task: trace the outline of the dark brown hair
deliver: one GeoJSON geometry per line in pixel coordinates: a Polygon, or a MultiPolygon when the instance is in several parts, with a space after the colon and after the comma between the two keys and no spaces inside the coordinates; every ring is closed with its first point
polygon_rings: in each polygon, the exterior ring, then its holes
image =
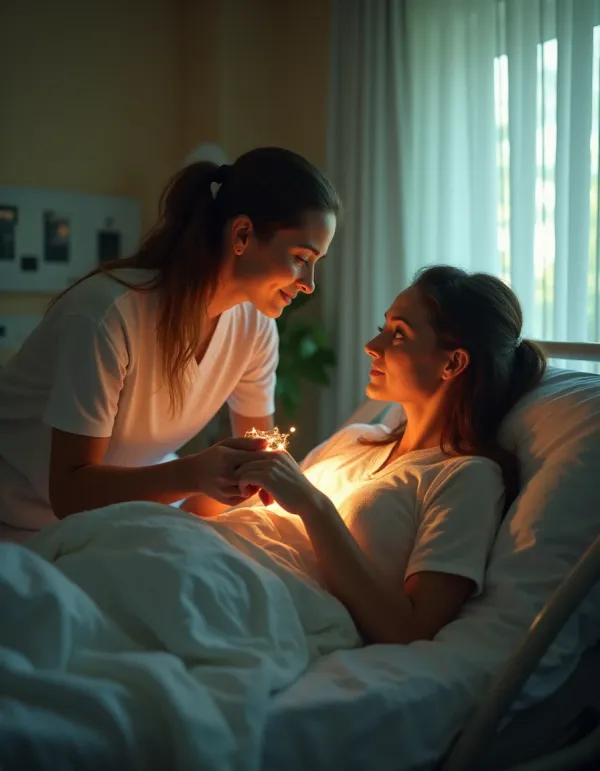
{"type": "MultiPolygon", "coordinates": [[[[440,348],[445,350],[464,349],[470,354],[469,366],[449,385],[444,425],[440,442],[442,451],[449,455],[479,455],[488,457],[500,464],[504,479],[507,507],[517,495],[519,482],[517,458],[499,444],[498,432],[503,419],[520,398],[539,384],[547,366],[545,356],[536,344],[521,337],[523,319],[521,306],[514,292],[498,277],[482,273],[470,273],[450,266],[433,266],[420,271],[413,282],[424,302],[440,348]]],[[[402,425],[391,434],[390,441],[397,439],[404,429],[402,425]]]]}
{"type": "Polygon", "coordinates": [[[97,273],[104,272],[120,283],[139,291],[160,289],[161,309],[157,332],[162,353],[163,376],[168,384],[173,410],[182,407],[186,367],[195,354],[206,320],[204,312],[215,292],[225,257],[224,242],[227,222],[239,215],[247,215],[252,222],[255,235],[261,240],[268,241],[278,229],[301,227],[308,212],[330,212],[338,216],[341,206],[337,192],[321,172],[300,155],[282,148],[259,148],[242,155],[230,166],[201,161],[187,166],[172,178],[161,198],[159,221],[146,236],[137,252],[129,258],[108,263],[83,277],[78,283],[97,273]],[[117,269],[125,267],[156,269],[156,277],[142,285],[131,285],[118,277],[117,269]]]}

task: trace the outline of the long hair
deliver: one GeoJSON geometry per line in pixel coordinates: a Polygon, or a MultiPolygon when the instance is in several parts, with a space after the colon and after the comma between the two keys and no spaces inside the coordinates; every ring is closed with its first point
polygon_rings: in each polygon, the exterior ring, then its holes
{"type": "Polygon", "coordinates": [[[281,148],[258,148],[239,157],[232,166],[219,166],[209,162],[197,162],[185,167],[172,178],[161,197],[159,220],[145,237],[139,249],[128,259],[109,262],[89,273],[52,301],[51,306],[74,286],[95,274],[103,273],[134,291],[160,290],[160,314],[157,331],[162,358],[163,378],[168,385],[172,411],[180,409],[184,400],[186,368],[193,357],[207,321],[205,312],[216,290],[225,258],[224,240],[227,222],[238,215],[247,215],[252,222],[255,236],[265,242],[279,229],[300,227],[307,212],[329,212],[338,215],[342,206],[337,192],[321,172],[300,155],[281,148]],[[133,285],[118,276],[118,269],[126,267],[151,269],[157,272],[147,283],[133,285]]]}
{"type": "MultiPolygon", "coordinates": [[[[539,384],[546,368],[545,355],[536,344],[521,337],[523,319],[521,306],[514,292],[500,279],[484,273],[471,273],[450,266],[433,266],[420,271],[413,282],[425,304],[439,347],[444,350],[465,349],[469,354],[470,360],[466,370],[449,383],[445,404],[444,421],[440,443],[442,451],[449,456],[479,455],[491,458],[499,464],[503,474],[507,507],[517,495],[519,483],[518,464],[515,455],[501,446],[498,437],[499,428],[504,418],[520,398],[539,384]]],[[[397,441],[404,429],[403,424],[393,431],[387,441],[397,441]]]]}

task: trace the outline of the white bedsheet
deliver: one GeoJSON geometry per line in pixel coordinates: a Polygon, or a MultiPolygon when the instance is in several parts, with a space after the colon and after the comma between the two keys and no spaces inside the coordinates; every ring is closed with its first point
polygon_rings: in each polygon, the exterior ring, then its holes
{"type": "Polygon", "coordinates": [[[1,733],[2,760],[11,768],[49,769],[122,767],[132,769],[255,769],[260,761],[262,736],[271,694],[291,684],[318,655],[358,644],[359,638],[349,615],[337,600],[284,565],[285,553],[280,549],[278,561],[248,542],[248,556],[236,551],[210,527],[189,515],[159,505],[139,503],[108,508],[72,518],[37,535],[30,543],[37,555],[20,546],[3,544],[0,557],[1,733]],[[61,738],[64,750],[86,756],[84,744],[89,742],[100,762],[70,764],[60,753],[61,738]],[[18,742],[27,747],[26,755],[11,756],[10,749],[21,752],[18,742]]]}
{"type": "Polygon", "coordinates": [[[431,768],[478,700],[491,674],[511,652],[505,636],[499,643],[493,620],[469,626],[469,613],[444,630],[436,641],[405,646],[377,646],[361,649],[354,624],[342,605],[301,572],[297,551],[283,547],[268,553],[231,532],[230,536],[246,553],[234,549],[212,526],[169,507],[140,503],[115,506],[73,517],[33,537],[28,548],[0,543],[0,746],[5,767],[38,770],[151,769],[266,769],[270,771],[338,768],[400,771],[431,768]]]}

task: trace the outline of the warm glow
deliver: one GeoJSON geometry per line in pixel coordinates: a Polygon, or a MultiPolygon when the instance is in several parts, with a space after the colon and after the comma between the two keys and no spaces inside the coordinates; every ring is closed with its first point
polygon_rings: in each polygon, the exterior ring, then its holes
{"type": "MultiPolygon", "coordinates": [[[[259,438],[268,440],[267,441],[266,451],[282,451],[286,450],[289,442],[289,434],[281,434],[278,428],[274,427],[273,429],[265,431],[257,430],[255,427],[245,433],[245,438],[259,438]]],[[[296,428],[292,427],[290,429],[290,433],[295,432],[296,428]]]]}

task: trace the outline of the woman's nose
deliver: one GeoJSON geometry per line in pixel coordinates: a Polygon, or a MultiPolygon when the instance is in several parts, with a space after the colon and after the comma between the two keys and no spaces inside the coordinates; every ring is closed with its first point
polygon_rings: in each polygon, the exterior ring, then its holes
{"type": "Polygon", "coordinates": [[[365,344],[365,352],[374,359],[379,358],[382,356],[388,344],[388,334],[384,328],[380,328],[377,335],[365,344]]]}
{"type": "Polygon", "coordinates": [[[376,344],[378,337],[374,338],[365,345],[365,350],[366,354],[373,358],[377,358],[378,354],[377,347],[376,349],[376,344]]]}
{"type": "Polygon", "coordinates": [[[315,291],[314,270],[314,266],[310,265],[307,265],[306,269],[301,277],[298,279],[297,283],[301,291],[307,294],[311,294],[315,291]]]}

